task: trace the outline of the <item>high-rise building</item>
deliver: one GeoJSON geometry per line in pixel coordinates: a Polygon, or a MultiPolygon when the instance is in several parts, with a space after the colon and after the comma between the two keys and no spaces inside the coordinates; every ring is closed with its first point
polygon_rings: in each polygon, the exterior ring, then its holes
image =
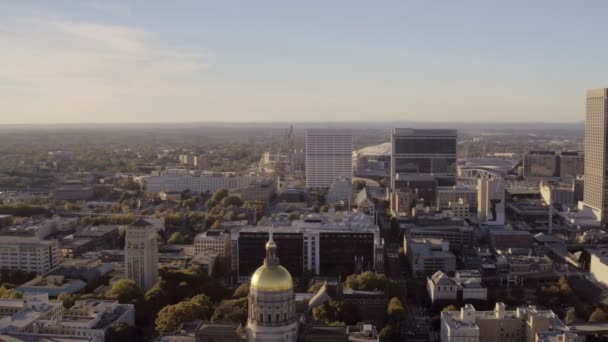
{"type": "Polygon", "coordinates": [[[455,185],[456,181],[457,131],[444,129],[427,129],[393,128],[391,135],[391,144],[392,144],[390,177],[391,181],[391,188],[393,192],[407,188],[411,189],[417,193],[420,198],[424,199],[426,205],[433,205],[436,186],[448,186],[455,185]]]}
{"type": "Polygon", "coordinates": [[[560,178],[571,179],[576,179],[580,175],[584,175],[584,156],[582,152],[576,151],[563,151],[560,155],[560,178]]]}
{"type": "Polygon", "coordinates": [[[306,136],[306,174],[307,186],[313,188],[328,188],[337,180],[345,178],[351,179],[353,174],[352,160],[353,142],[352,131],[348,130],[330,129],[308,129],[306,136]]]}
{"type": "Polygon", "coordinates": [[[558,170],[558,155],[553,151],[530,151],[525,153],[523,159],[523,177],[555,177],[559,175],[558,170]]]}
{"type": "Polygon", "coordinates": [[[138,286],[144,291],[146,291],[155,285],[158,280],[158,246],[156,238],[156,231],[153,225],[146,221],[139,219],[131,225],[127,227],[125,241],[125,263],[126,277],[135,281],[138,286]]]}
{"type": "Polygon", "coordinates": [[[487,178],[479,178],[477,189],[478,195],[477,199],[478,205],[478,217],[481,223],[489,225],[505,225],[505,192],[504,179],[500,178],[491,179],[487,178]]]}
{"type": "Polygon", "coordinates": [[[585,206],[592,208],[604,226],[606,222],[606,212],[608,208],[608,199],[606,195],[608,190],[607,173],[607,147],[606,134],[608,111],[608,88],[587,90],[586,103],[585,142],[584,143],[585,149],[584,172],[585,177],[584,186],[584,202],[585,206]]]}

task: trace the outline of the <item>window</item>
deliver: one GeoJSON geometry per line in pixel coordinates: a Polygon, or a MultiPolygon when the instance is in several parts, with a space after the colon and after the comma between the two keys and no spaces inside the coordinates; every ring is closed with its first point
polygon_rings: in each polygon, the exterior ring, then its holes
{"type": "Polygon", "coordinates": [[[269,324],[271,322],[272,322],[271,318],[271,314],[268,314],[267,316],[269,324]]]}

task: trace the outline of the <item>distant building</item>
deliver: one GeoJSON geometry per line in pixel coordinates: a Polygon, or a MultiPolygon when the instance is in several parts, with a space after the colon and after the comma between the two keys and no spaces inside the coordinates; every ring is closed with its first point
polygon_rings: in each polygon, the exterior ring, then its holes
{"type": "Polygon", "coordinates": [[[310,188],[328,188],[337,180],[344,178],[351,179],[353,175],[352,159],[353,145],[353,138],[351,130],[327,129],[308,129],[306,135],[306,185],[310,188]]]}
{"type": "Polygon", "coordinates": [[[477,190],[475,186],[455,185],[457,186],[441,186],[437,188],[437,197],[436,201],[438,210],[442,210],[448,208],[450,202],[451,203],[458,202],[461,198],[468,203],[471,208],[477,209],[478,203],[477,190]]]}
{"type": "Polygon", "coordinates": [[[524,154],[523,161],[523,177],[540,178],[550,178],[559,176],[558,167],[558,155],[553,151],[531,151],[524,154]]]}
{"type": "Polygon", "coordinates": [[[565,179],[575,179],[579,176],[584,174],[584,155],[582,152],[574,151],[562,151],[559,160],[560,164],[559,168],[560,172],[560,178],[565,179]]]}
{"type": "Polygon", "coordinates": [[[458,251],[474,246],[474,229],[463,220],[458,218],[443,217],[445,218],[425,222],[423,221],[418,221],[418,224],[406,227],[404,239],[411,238],[427,238],[440,239],[449,242],[451,250],[458,251]]]}
{"type": "Polygon", "coordinates": [[[177,192],[190,191],[194,193],[212,193],[218,190],[225,189],[229,190],[234,189],[241,189],[256,181],[265,179],[264,177],[250,176],[239,176],[229,173],[211,173],[206,172],[196,175],[190,174],[170,173],[145,177],[146,193],[173,192],[177,192]]]}
{"type": "Polygon", "coordinates": [[[470,342],[493,341],[511,342],[530,341],[539,341],[537,335],[547,331],[553,332],[560,331],[564,333],[569,333],[569,328],[561,321],[557,315],[550,310],[540,310],[535,307],[521,307],[514,310],[506,310],[504,303],[496,303],[495,309],[491,311],[476,311],[472,305],[467,304],[458,311],[442,311],[441,316],[441,342],[470,342]]]}
{"type": "Polygon", "coordinates": [[[387,177],[390,171],[391,157],[391,142],[387,142],[381,144],[362,148],[353,152],[353,160],[354,174],[359,177],[368,177],[372,178],[387,177]]]}
{"type": "Polygon", "coordinates": [[[608,138],[606,134],[608,123],[608,88],[587,90],[586,103],[585,138],[584,144],[585,148],[584,173],[585,178],[584,185],[584,204],[595,211],[603,227],[606,227],[606,222],[608,222],[608,201],[607,197],[608,189],[608,138]]]}
{"type": "Polygon", "coordinates": [[[276,185],[274,179],[264,179],[262,180],[257,180],[253,181],[240,189],[240,197],[242,201],[260,201],[265,203],[269,203],[272,199],[276,192],[276,185]]]}
{"type": "Polygon", "coordinates": [[[125,262],[126,278],[133,280],[144,291],[146,291],[155,285],[158,280],[158,246],[156,238],[156,232],[153,226],[149,223],[141,219],[127,227],[125,242],[125,262]]]}
{"type": "Polygon", "coordinates": [[[568,207],[576,207],[579,200],[583,200],[578,195],[576,185],[576,181],[573,180],[570,184],[556,183],[541,181],[539,185],[541,197],[547,205],[558,205],[568,207]]]}
{"type": "Polygon", "coordinates": [[[68,279],[63,276],[53,275],[46,275],[44,276],[38,276],[31,280],[17,287],[16,290],[21,293],[46,293],[50,297],[55,297],[55,298],[64,293],[69,294],[74,294],[79,293],[85,289],[87,285],[87,283],[79,279],[68,279]]]}
{"type": "Polygon", "coordinates": [[[405,128],[393,128],[391,135],[392,153],[391,157],[390,186],[391,190],[395,191],[403,187],[398,178],[405,181],[409,180],[407,176],[431,176],[441,186],[446,185],[450,186],[456,184],[456,146],[457,134],[456,130],[417,129],[405,128]]]}
{"type": "Polygon", "coordinates": [[[461,198],[456,202],[449,202],[448,207],[441,212],[447,217],[468,218],[471,216],[469,203],[465,199],[461,198]]]}
{"type": "Polygon", "coordinates": [[[325,204],[332,204],[341,203],[347,206],[351,204],[353,185],[351,179],[344,179],[338,180],[332,183],[325,197],[325,204]]]}
{"type": "Polygon", "coordinates": [[[489,178],[479,178],[477,184],[477,199],[478,217],[480,222],[487,225],[498,225],[500,226],[505,224],[505,191],[504,180],[500,178],[491,179],[489,178]]]}
{"type": "Polygon", "coordinates": [[[456,268],[456,258],[449,248],[449,242],[440,239],[422,238],[408,238],[404,240],[405,254],[412,272],[412,276],[417,277],[428,276],[433,274],[438,271],[448,272],[446,273],[454,272],[456,268]]]}
{"type": "Polygon", "coordinates": [[[4,236],[0,238],[0,269],[19,270],[26,272],[33,272],[39,275],[47,272],[58,265],[61,259],[57,240],[41,240],[35,237],[13,236],[4,236]]]}
{"type": "Polygon", "coordinates": [[[88,200],[92,198],[94,192],[92,187],[85,187],[81,182],[77,181],[69,181],[64,183],[53,191],[53,196],[56,200],[71,201],[75,201],[88,200]]]}
{"type": "Polygon", "coordinates": [[[231,244],[230,233],[226,233],[221,230],[208,230],[205,232],[203,232],[195,236],[194,241],[195,254],[203,253],[205,251],[212,251],[216,253],[221,257],[230,256],[231,248],[231,244]]]}

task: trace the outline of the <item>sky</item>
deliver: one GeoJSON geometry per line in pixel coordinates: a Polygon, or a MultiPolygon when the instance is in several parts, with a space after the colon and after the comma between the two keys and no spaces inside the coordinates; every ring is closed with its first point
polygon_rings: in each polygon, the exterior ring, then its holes
{"type": "Polygon", "coordinates": [[[256,122],[353,121],[572,122],[584,120],[585,92],[588,88],[608,87],[608,2],[603,0],[569,1],[557,0],[461,1],[315,1],[158,0],[124,1],[103,0],[53,1],[5,0],[0,1],[0,124],[37,124],[139,122],[256,122]]]}

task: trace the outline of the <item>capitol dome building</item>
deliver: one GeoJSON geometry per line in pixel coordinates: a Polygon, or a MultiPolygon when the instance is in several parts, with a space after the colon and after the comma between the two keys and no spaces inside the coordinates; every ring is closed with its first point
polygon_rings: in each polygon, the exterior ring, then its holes
{"type": "Polygon", "coordinates": [[[279,260],[276,255],[277,246],[272,237],[272,232],[266,246],[266,257],[263,264],[254,273],[251,279],[248,301],[248,319],[246,329],[248,342],[261,341],[296,341],[298,334],[298,322],[295,311],[295,296],[292,277],[288,271],[280,265],[279,260]]]}

